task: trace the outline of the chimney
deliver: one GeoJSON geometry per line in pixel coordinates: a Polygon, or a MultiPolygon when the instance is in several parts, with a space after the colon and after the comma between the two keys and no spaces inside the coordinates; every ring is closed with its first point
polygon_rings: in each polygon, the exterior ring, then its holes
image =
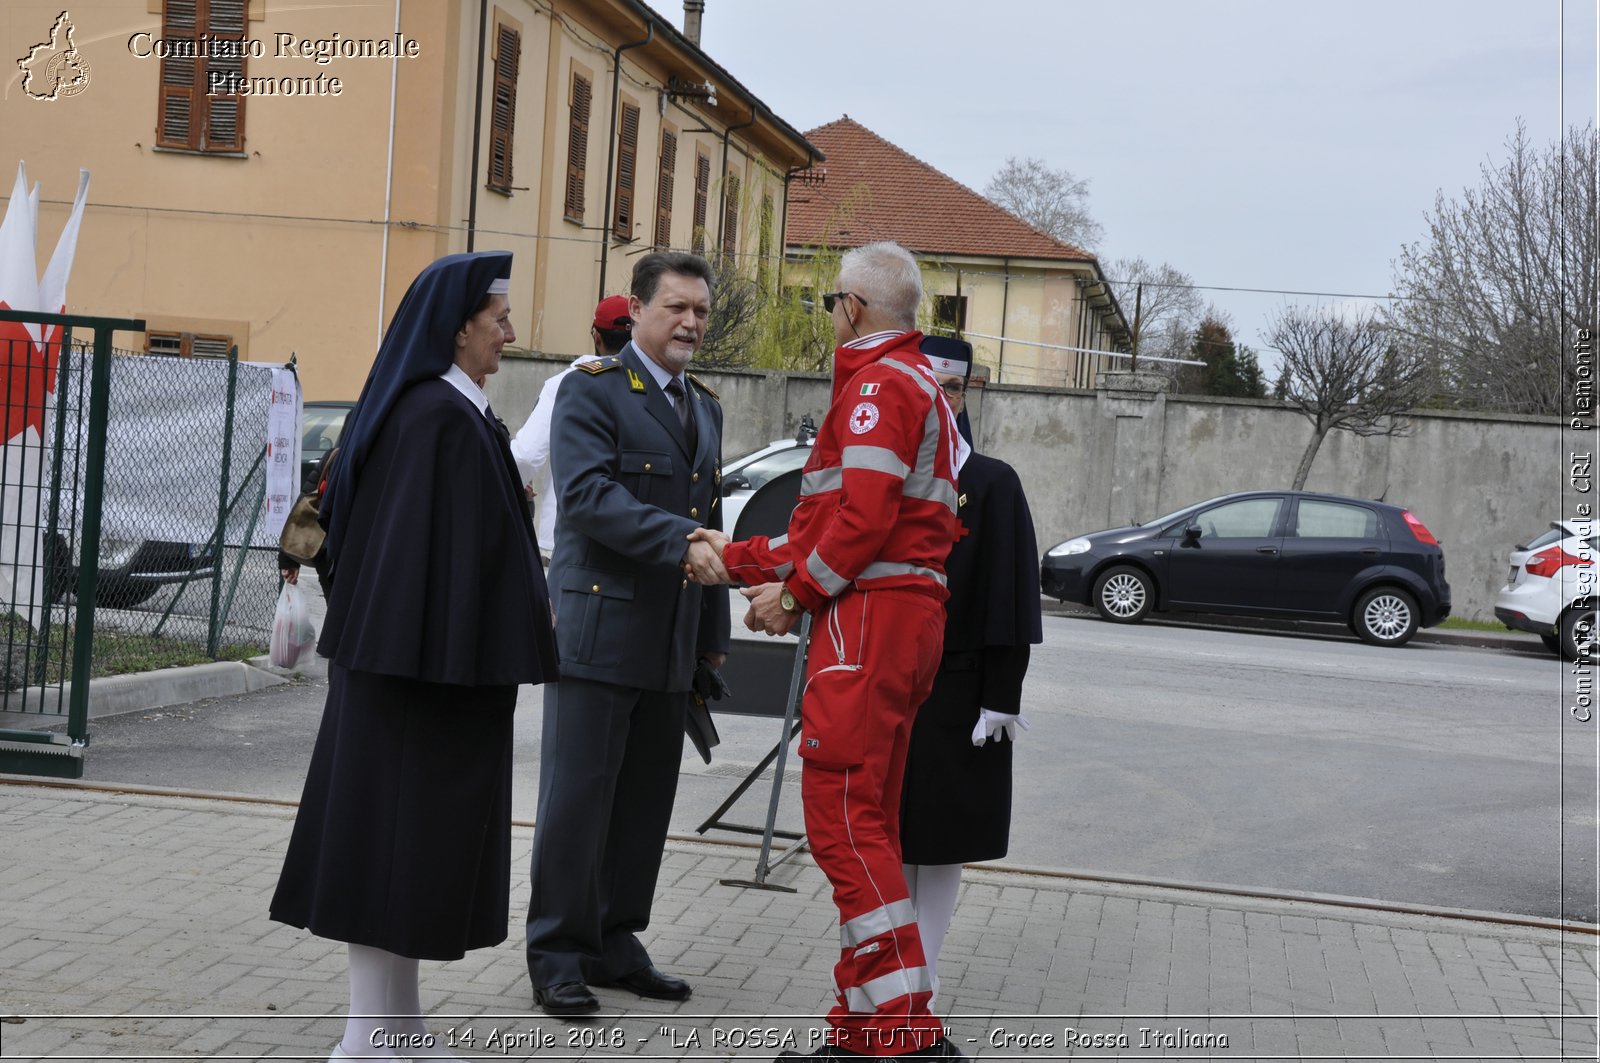
{"type": "Polygon", "coordinates": [[[683,32],[685,37],[698,47],[700,44],[702,19],[705,7],[705,0],[684,0],[684,17],[683,32]]]}

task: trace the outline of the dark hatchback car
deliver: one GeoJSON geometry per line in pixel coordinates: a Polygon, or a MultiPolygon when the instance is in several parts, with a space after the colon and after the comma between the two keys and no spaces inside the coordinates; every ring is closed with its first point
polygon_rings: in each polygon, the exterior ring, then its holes
{"type": "Polygon", "coordinates": [[[303,404],[302,433],[301,491],[309,491],[315,487],[316,470],[329,451],[337,446],[345,421],[355,403],[346,401],[310,401],[303,404]]]}
{"type": "Polygon", "coordinates": [[[1437,540],[1415,516],[1399,506],[1368,500],[1296,491],[1263,491],[1226,495],[1188,506],[1147,523],[1092,533],[1063,542],[1045,553],[1041,570],[1043,592],[1061,600],[1091,605],[1107,620],[1125,623],[1141,622],[1151,611],[1198,612],[1344,622],[1365,642],[1386,646],[1404,645],[1420,627],[1436,626],[1450,614],[1450,597],[1443,552],[1437,540]]]}

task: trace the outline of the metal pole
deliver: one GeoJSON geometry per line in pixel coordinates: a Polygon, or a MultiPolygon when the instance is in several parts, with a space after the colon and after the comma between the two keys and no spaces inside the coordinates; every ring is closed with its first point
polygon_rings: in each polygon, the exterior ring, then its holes
{"type": "MultiPolygon", "coordinates": [[[[96,325],[89,391],[89,419],[85,468],[83,543],[80,553],[69,705],[68,735],[75,744],[86,744],[89,688],[94,630],[95,598],[105,474],[105,455],[109,402],[111,345],[112,329],[105,325],[96,325]]],[[[145,326],[142,321],[137,326],[141,332],[145,326]]]]}
{"type": "Polygon", "coordinates": [[[220,478],[218,493],[217,521],[213,540],[216,544],[217,560],[213,580],[207,654],[215,660],[218,653],[220,636],[220,623],[218,615],[221,591],[221,560],[225,547],[225,524],[227,519],[237,376],[238,350],[235,344],[229,351],[225,424],[220,478]]]}
{"type": "MultiPolygon", "coordinates": [[[[604,209],[600,227],[601,239],[598,301],[604,299],[612,229],[614,225],[612,214],[613,183],[615,176],[616,130],[620,101],[620,69],[621,55],[625,51],[647,45],[653,40],[654,20],[646,20],[647,37],[641,40],[623,44],[614,50],[613,82],[610,105],[610,130],[608,136],[608,160],[607,164],[604,209]]],[[[636,143],[635,181],[637,186],[637,169],[638,147],[636,143]]],[[[623,239],[631,238],[631,233],[623,239]]]]}

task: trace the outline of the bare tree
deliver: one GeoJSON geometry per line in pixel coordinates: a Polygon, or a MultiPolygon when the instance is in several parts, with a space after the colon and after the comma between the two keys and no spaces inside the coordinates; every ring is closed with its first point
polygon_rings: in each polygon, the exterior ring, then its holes
{"type": "Polygon", "coordinates": [[[1187,357],[1190,335],[1205,312],[1203,302],[1190,276],[1165,261],[1157,266],[1138,256],[1113,260],[1108,267],[1108,278],[1117,289],[1119,303],[1133,325],[1133,349],[1138,355],[1178,358],[1187,357]]]}
{"type": "Polygon", "coordinates": [[[1083,248],[1092,248],[1103,239],[1103,229],[1090,215],[1087,208],[1088,179],[1080,179],[1065,169],[1052,169],[1042,159],[1030,158],[1020,160],[1009,156],[1003,168],[991,178],[983,191],[986,197],[1030,225],[1059,241],[1083,248]]]}
{"type": "Polygon", "coordinates": [[[1319,448],[1329,431],[1342,430],[1361,436],[1406,434],[1410,427],[1405,415],[1427,395],[1432,376],[1430,362],[1419,353],[1394,346],[1393,337],[1374,310],[1347,316],[1300,307],[1288,307],[1273,320],[1267,334],[1269,344],[1281,353],[1282,372],[1275,391],[1313,423],[1313,434],[1302,456],[1292,486],[1297,490],[1304,486],[1319,448]]]}
{"type": "Polygon", "coordinates": [[[746,367],[752,364],[755,333],[763,301],[758,281],[739,269],[732,256],[719,256],[713,263],[718,280],[712,289],[710,310],[704,339],[694,358],[694,366],[703,369],[746,367]]]}
{"type": "Polygon", "coordinates": [[[1502,164],[1481,166],[1482,184],[1453,201],[1438,193],[1425,240],[1404,247],[1395,265],[1397,300],[1388,320],[1399,341],[1439,362],[1442,395],[1456,405],[1523,413],[1558,414],[1574,383],[1575,364],[1563,356],[1578,327],[1592,326],[1600,267],[1596,182],[1597,138],[1594,124],[1570,128],[1563,142],[1539,149],[1529,143],[1525,127],[1519,121],[1502,164]]]}

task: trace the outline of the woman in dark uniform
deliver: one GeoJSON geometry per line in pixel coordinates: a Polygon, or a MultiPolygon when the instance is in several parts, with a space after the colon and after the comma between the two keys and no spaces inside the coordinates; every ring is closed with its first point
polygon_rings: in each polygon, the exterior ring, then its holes
{"type": "Polygon", "coordinates": [[[431,264],[415,279],[395,315],[343,436],[341,454],[320,509],[328,553],[329,609],[318,649],[330,659],[328,698],[271,914],[274,919],[349,944],[351,1008],[344,1034],[331,1057],[424,1055],[436,1047],[421,1020],[417,972],[420,959],[449,960],[505,940],[508,930],[512,719],[518,685],[557,678],[547,589],[505,429],[495,418],[477,381],[498,368],[501,348],[516,337],[509,323],[509,252],[450,255],[431,264]]]}
{"type": "MultiPolygon", "coordinates": [[[[1000,460],[970,452],[958,470],[958,537],[945,563],[949,589],[943,655],[930,697],[918,710],[912,732],[902,795],[901,834],[902,860],[936,996],[937,958],[954,912],[962,864],[1003,858],[1008,849],[1012,785],[1012,748],[1018,729],[1028,726],[1021,716],[1021,689],[1032,645],[1042,641],[1038,556],[1031,515],[1016,471],[1000,460]]],[[[927,336],[922,345],[970,447],[972,436],[964,398],[971,369],[971,347],[963,341],[927,336]]]]}

